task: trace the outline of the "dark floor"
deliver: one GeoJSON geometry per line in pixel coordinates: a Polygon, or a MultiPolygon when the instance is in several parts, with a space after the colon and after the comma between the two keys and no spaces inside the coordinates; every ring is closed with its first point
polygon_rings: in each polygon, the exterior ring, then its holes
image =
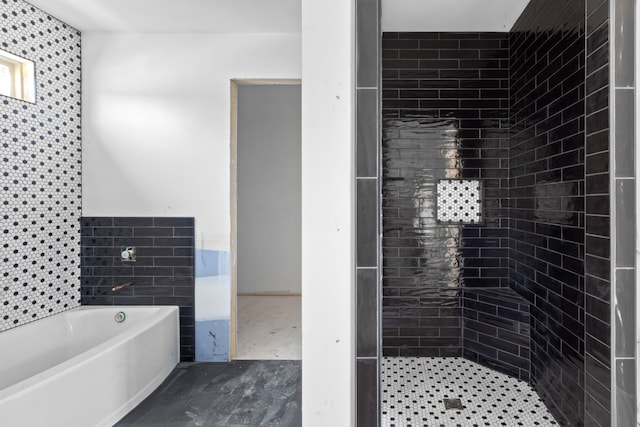
{"type": "Polygon", "coordinates": [[[128,426],[213,427],[229,427],[262,426],[295,427],[301,426],[301,361],[279,361],[275,360],[263,361],[238,360],[227,363],[180,363],[163,383],[145,400],[116,425],[121,427],[128,426]]]}

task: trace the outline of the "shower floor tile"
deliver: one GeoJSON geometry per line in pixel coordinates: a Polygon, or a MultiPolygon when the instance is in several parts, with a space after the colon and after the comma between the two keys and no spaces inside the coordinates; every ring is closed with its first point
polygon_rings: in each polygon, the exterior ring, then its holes
{"type": "Polygon", "coordinates": [[[382,427],[409,427],[426,426],[430,427],[513,426],[551,426],[558,425],[536,393],[528,384],[462,358],[434,358],[384,357],[382,363],[381,387],[382,401],[382,427]],[[454,400],[446,402],[449,409],[445,408],[445,401],[449,399],[460,399],[460,403],[454,400]],[[464,409],[455,409],[461,404],[464,409]]]}

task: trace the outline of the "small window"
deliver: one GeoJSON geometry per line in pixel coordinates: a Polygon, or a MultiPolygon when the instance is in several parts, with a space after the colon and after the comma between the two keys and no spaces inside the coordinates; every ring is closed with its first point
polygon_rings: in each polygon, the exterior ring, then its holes
{"type": "Polygon", "coordinates": [[[35,103],[35,78],[34,65],[33,61],[20,57],[0,49],[0,95],[7,96],[33,103],[35,103]]]}

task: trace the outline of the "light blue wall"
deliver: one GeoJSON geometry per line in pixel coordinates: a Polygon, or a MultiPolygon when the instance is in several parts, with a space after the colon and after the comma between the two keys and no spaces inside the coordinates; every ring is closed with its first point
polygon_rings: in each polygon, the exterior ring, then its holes
{"type": "Polygon", "coordinates": [[[230,321],[230,291],[231,285],[229,252],[196,248],[195,256],[195,359],[200,362],[209,361],[229,361],[230,321]]]}

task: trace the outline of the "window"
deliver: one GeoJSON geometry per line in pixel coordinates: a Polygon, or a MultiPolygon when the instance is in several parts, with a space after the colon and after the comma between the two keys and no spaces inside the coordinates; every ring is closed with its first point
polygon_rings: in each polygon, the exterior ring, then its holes
{"type": "Polygon", "coordinates": [[[0,95],[8,96],[14,98],[30,102],[35,104],[35,78],[34,65],[33,61],[20,57],[0,49],[0,95]]]}

